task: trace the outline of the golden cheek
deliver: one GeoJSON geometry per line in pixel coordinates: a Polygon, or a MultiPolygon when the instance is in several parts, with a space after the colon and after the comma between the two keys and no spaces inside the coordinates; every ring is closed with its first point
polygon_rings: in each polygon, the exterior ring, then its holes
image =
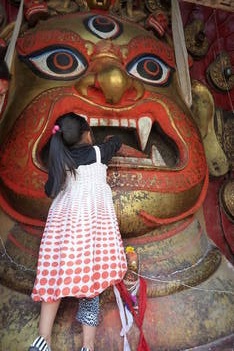
{"type": "Polygon", "coordinates": [[[121,233],[123,237],[128,237],[139,236],[149,231],[149,227],[146,225],[141,213],[142,210],[157,218],[167,218],[174,217],[184,212],[196,203],[200,193],[202,185],[200,184],[191,189],[178,193],[165,193],[161,192],[139,191],[113,190],[113,198],[121,233]]]}

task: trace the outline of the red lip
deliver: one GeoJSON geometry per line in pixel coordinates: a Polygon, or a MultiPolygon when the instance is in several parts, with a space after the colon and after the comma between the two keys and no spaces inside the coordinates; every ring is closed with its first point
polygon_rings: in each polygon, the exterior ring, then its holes
{"type": "MultiPolygon", "coordinates": [[[[111,120],[126,121],[131,125],[131,121],[135,121],[136,126],[142,116],[147,116],[160,124],[166,134],[171,137],[178,148],[179,154],[179,160],[175,167],[156,167],[149,158],[145,159],[143,151],[139,151],[127,146],[123,147],[122,154],[113,160],[114,167],[119,166],[119,175],[123,187],[125,183],[125,177],[130,172],[140,179],[131,185],[127,182],[126,187],[139,190],[161,191],[170,192],[175,191],[175,179],[178,192],[186,190],[198,184],[204,180],[206,169],[206,164],[202,145],[192,122],[168,99],[153,95],[140,103],[115,109],[109,106],[98,106],[81,98],[70,88],[65,87],[50,90],[39,96],[25,109],[16,122],[8,141],[3,145],[0,162],[1,166],[0,174],[3,181],[9,188],[21,194],[28,194],[28,188],[34,195],[42,197],[44,193],[43,186],[46,176],[46,172],[40,160],[40,152],[50,137],[52,128],[57,117],[66,112],[73,111],[79,114],[87,116],[88,120],[96,117],[100,124],[106,120],[107,125],[111,120]],[[141,181],[144,173],[145,180],[141,181]],[[38,121],[37,115],[41,115],[38,121]],[[145,160],[150,164],[148,166],[145,160]]],[[[109,173],[111,178],[112,171],[111,166],[109,173]]]]}
{"type": "MultiPolygon", "coordinates": [[[[85,117],[93,128],[104,127],[107,129],[115,127],[121,134],[121,129],[134,129],[138,137],[140,148],[134,151],[129,149],[124,151],[121,156],[127,157],[142,158],[147,157],[144,149],[146,145],[149,134],[154,123],[159,123],[162,129],[167,136],[171,138],[178,150],[178,161],[173,170],[184,168],[188,160],[189,147],[183,135],[179,132],[168,107],[170,101],[163,101],[155,95],[138,103],[117,108],[109,105],[101,106],[81,97],[71,89],[62,88],[62,95],[60,95],[61,90],[57,89],[58,94],[53,101],[48,101],[49,105],[47,108],[50,112],[44,121],[45,125],[44,129],[36,142],[37,154],[38,156],[41,150],[50,137],[53,125],[58,116],[66,112],[72,111],[85,117]]],[[[191,134],[191,125],[186,125],[188,122],[186,116],[173,106],[173,113],[178,115],[180,119],[180,125],[184,124],[183,128],[186,134],[191,134]]],[[[158,165],[153,162],[144,162],[141,167],[160,168],[172,168],[162,164],[158,165]]],[[[135,168],[134,160],[129,165],[135,168]]],[[[40,169],[40,161],[38,158],[37,165],[40,169]]],[[[118,162],[126,164],[126,158],[123,162],[118,162]]],[[[136,166],[139,166],[139,161],[136,166]]]]}

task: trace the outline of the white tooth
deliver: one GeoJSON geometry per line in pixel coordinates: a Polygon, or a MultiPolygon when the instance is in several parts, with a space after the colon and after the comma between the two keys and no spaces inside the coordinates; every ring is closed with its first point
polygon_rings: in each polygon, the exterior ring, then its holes
{"type": "Polygon", "coordinates": [[[152,148],[151,150],[152,154],[151,155],[152,161],[155,166],[166,166],[166,164],[160,153],[154,144],[153,146],[152,144],[152,148]]]}
{"type": "Polygon", "coordinates": [[[136,121],[134,119],[130,119],[129,122],[129,127],[132,128],[136,128],[136,121]]]}
{"type": "Polygon", "coordinates": [[[101,118],[100,119],[100,124],[98,125],[103,126],[107,126],[110,124],[108,122],[110,121],[106,118],[107,119],[101,118]]]}
{"type": "Polygon", "coordinates": [[[115,119],[111,119],[109,122],[109,126],[119,126],[120,122],[119,124],[119,120],[115,119]]]}
{"type": "Polygon", "coordinates": [[[151,118],[147,117],[141,117],[138,121],[138,133],[140,140],[141,145],[141,149],[144,150],[147,143],[148,139],[151,129],[152,125],[152,121],[151,118]]]}
{"type": "Polygon", "coordinates": [[[120,121],[120,125],[123,127],[128,127],[128,120],[126,119],[121,119],[120,121]]]}
{"type": "Polygon", "coordinates": [[[99,121],[98,118],[90,118],[90,125],[91,127],[95,127],[99,125],[99,121]]]}

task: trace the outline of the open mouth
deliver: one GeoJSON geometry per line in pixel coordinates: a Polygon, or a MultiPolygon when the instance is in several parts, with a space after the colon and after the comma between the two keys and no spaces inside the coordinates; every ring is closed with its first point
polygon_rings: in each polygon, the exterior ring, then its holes
{"type": "MultiPolygon", "coordinates": [[[[160,168],[175,169],[179,162],[179,152],[176,143],[165,133],[157,122],[152,122],[150,118],[146,117],[143,117],[138,120],[132,119],[113,119],[91,118],[88,120],[93,132],[95,144],[99,144],[103,142],[106,136],[111,135],[117,135],[121,138],[123,145],[115,157],[112,158],[110,166],[118,166],[132,168],[160,168]]],[[[40,164],[42,164],[43,168],[47,168],[48,162],[49,140],[42,148],[39,154],[40,164]]]]}

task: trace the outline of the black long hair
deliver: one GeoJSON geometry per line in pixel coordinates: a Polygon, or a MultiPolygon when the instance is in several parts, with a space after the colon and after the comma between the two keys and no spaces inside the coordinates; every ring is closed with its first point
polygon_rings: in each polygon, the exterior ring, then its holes
{"type": "Polygon", "coordinates": [[[51,193],[51,197],[54,197],[58,194],[65,182],[67,173],[69,170],[75,177],[75,164],[70,154],[69,149],[76,144],[80,142],[82,135],[85,131],[90,131],[90,127],[86,120],[82,117],[72,112],[63,115],[59,117],[55,123],[57,129],[55,133],[51,137],[49,153],[49,174],[53,180],[53,184],[51,193]]]}

